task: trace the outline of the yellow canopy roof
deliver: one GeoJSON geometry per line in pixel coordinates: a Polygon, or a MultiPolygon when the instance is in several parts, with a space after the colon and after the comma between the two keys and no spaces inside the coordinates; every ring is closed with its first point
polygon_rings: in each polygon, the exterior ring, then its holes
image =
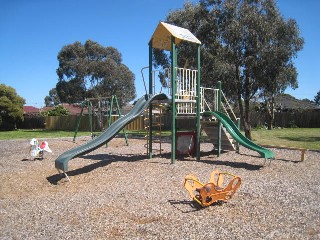
{"type": "Polygon", "coordinates": [[[186,41],[198,44],[201,44],[201,42],[187,29],[175,26],[167,23],[161,22],[160,22],[157,27],[150,41],[152,42],[152,47],[155,48],[165,50],[171,50],[171,36],[175,37],[175,44],[178,44],[177,45],[182,41],[186,41]]]}

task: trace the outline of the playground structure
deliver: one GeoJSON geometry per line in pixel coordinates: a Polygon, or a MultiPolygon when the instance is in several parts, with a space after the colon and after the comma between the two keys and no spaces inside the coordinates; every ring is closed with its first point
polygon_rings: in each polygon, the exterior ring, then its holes
{"type": "Polygon", "coordinates": [[[127,114],[118,119],[114,122],[103,132],[90,141],[89,141],[82,145],[76,147],[65,152],[58,157],[55,161],[55,166],[59,172],[63,172],[68,179],[66,172],[68,169],[68,162],[75,157],[83,155],[92,151],[100,147],[105,144],[113,138],[128,124],[141,115],[144,111],[150,104],[154,100],[163,100],[168,98],[165,94],[157,94],[155,95],[145,95],[140,98],[136,103],[131,111],[127,114]]]}
{"type": "MultiPolygon", "coordinates": [[[[81,103],[81,111],[77,121],[77,123],[73,139],[73,142],[75,142],[78,131],[80,126],[81,120],[84,114],[84,109],[86,108],[88,109],[89,123],[91,135],[92,139],[93,138],[97,135],[94,133],[95,128],[95,124],[96,122],[94,118],[96,116],[100,131],[104,131],[104,124],[103,122],[104,116],[108,115],[107,127],[109,127],[112,123],[113,109],[116,108],[118,118],[121,118],[122,115],[121,112],[117,96],[115,95],[110,96],[112,97],[106,97],[90,98],[84,99],[86,100],[81,103]],[[97,104],[92,104],[95,103],[97,104]]],[[[125,137],[126,143],[127,146],[128,144],[128,139],[127,135],[126,130],[127,129],[123,128],[123,132],[125,137]]]]}
{"type": "Polygon", "coordinates": [[[148,108],[148,151],[149,159],[153,156],[154,133],[153,128],[154,124],[153,119],[154,102],[165,101],[170,104],[171,108],[172,127],[171,128],[171,162],[173,165],[176,161],[177,143],[177,133],[176,122],[178,118],[182,118],[191,117],[196,119],[196,128],[191,130],[194,134],[195,153],[197,160],[200,160],[200,148],[201,126],[202,120],[207,119],[206,123],[217,125],[217,129],[213,135],[218,137],[212,142],[218,149],[218,154],[220,154],[222,143],[222,134],[229,132],[232,139],[229,144],[233,144],[233,140],[237,141],[235,149],[240,144],[259,153],[262,158],[274,158],[273,152],[267,149],[257,145],[244,137],[239,130],[239,120],[236,119],[237,124],[233,123],[229,115],[223,114],[222,111],[228,112],[230,106],[222,104],[223,93],[221,87],[221,83],[219,83],[218,89],[200,88],[200,42],[189,30],[171,25],[160,21],[149,43],[149,86],[148,93],[145,81],[144,83],[146,94],[139,99],[131,111],[111,124],[101,135],[82,145],[69,150],[59,156],[55,161],[55,165],[59,172],[62,171],[67,177],[66,172],[68,169],[68,162],[74,158],[92,151],[111,140],[120,131],[128,124],[143,113],[148,108]],[[165,69],[168,79],[167,86],[168,92],[168,96],[162,92],[162,85],[157,86],[155,76],[158,70],[152,70],[153,48],[170,51],[171,57],[171,69],[165,69]],[[197,65],[195,69],[179,68],[177,65],[178,45],[184,41],[197,45],[197,65]],[[208,91],[212,91],[213,101],[207,102],[205,94],[208,91]],[[155,93],[158,86],[160,86],[160,93],[155,93]]]}
{"type": "Polygon", "coordinates": [[[225,202],[232,198],[236,191],[240,186],[241,182],[241,178],[230,173],[226,172],[221,172],[218,170],[214,170],[210,175],[210,180],[205,184],[201,182],[198,178],[191,174],[185,177],[184,186],[189,193],[191,198],[202,206],[208,206],[214,203],[219,202],[225,202]],[[232,179],[229,182],[227,179],[228,177],[232,179]]]}
{"type": "MultiPolygon", "coordinates": [[[[200,81],[200,45],[201,43],[189,30],[175,26],[160,21],[149,43],[149,94],[154,94],[156,88],[154,76],[154,72],[152,68],[153,49],[157,49],[170,51],[171,57],[171,68],[168,75],[170,76],[168,84],[167,84],[171,98],[172,125],[171,132],[171,163],[175,163],[176,159],[176,137],[177,133],[176,124],[177,117],[182,114],[189,115],[196,115],[197,122],[196,127],[196,149],[197,159],[200,159],[200,81]],[[197,45],[197,65],[196,69],[186,69],[177,67],[177,58],[178,50],[177,45],[184,41],[189,42],[197,45]]],[[[152,158],[152,132],[150,129],[149,136],[149,158],[152,158]]],[[[149,106],[149,112],[150,116],[149,118],[150,122],[149,125],[152,126],[152,106],[149,106]]]]}
{"type": "MultiPolygon", "coordinates": [[[[168,76],[168,82],[165,84],[168,88],[168,96],[172,98],[170,102],[171,108],[172,127],[171,130],[171,163],[175,164],[177,149],[177,133],[176,122],[178,118],[188,118],[192,117],[196,119],[196,127],[190,131],[195,133],[195,149],[197,161],[200,159],[200,147],[201,127],[205,130],[208,136],[218,151],[219,156],[223,146],[225,150],[235,150],[239,151],[239,144],[258,152],[262,158],[274,158],[273,152],[267,149],[257,145],[243,136],[239,130],[240,124],[240,119],[236,117],[222,91],[221,82],[218,82],[218,89],[200,87],[200,47],[201,43],[189,30],[175,26],[160,21],[149,43],[149,95],[155,94],[157,88],[155,78],[156,74],[159,70],[152,70],[153,49],[157,49],[170,51],[171,61],[171,69],[163,69],[165,76],[168,76]],[[197,51],[195,59],[197,59],[197,66],[193,69],[181,68],[177,66],[178,52],[178,46],[182,41],[197,45],[197,51]],[[213,99],[209,102],[206,97],[207,91],[209,96],[213,99]],[[236,123],[231,120],[232,117],[236,123]]],[[[149,158],[152,158],[152,130],[149,130],[149,158]]],[[[152,126],[152,106],[149,106],[149,126],[152,126]]]]}
{"type": "Polygon", "coordinates": [[[152,116],[152,126],[148,125],[150,124],[149,118],[150,116],[148,107],[145,111],[145,114],[144,121],[146,133],[145,137],[147,141],[145,145],[146,150],[147,150],[146,154],[149,155],[149,143],[150,137],[149,139],[150,130],[150,128],[154,137],[156,138],[152,138],[153,144],[158,144],[157,148],[152,149],[152,151],[158,151],[161,156],[162,152],[162,130],[163,124],[162,120],[163,114],[163,110],[164,104],[162,103],[154,102],[156,103],[152,103],[152,109],[154,110],[152,116]]]}

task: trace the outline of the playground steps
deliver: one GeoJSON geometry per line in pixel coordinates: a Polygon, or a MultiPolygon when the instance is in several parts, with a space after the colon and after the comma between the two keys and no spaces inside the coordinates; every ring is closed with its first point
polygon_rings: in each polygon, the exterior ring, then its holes
{"type": "MultiPolygon", "coordinates": [[[[218,137],[218,122],[216,121],[202,121],[201,124],[202,128],[205,132],[208,137],[215,146],[217,149],[218,137]]],[[[231,151],[235,151],[236,149],[235,141],[232,137],[224,127],[222,127],[221,136],[221,149],[224,150],[231,151]]]]}
{"type": "MultiPolygon", "coordinates": [[[[162,128],[164,125],[163,121],[162,123],[163,107],[164,107],[163,103],[162,103],[158,101],[154,101],[154,103],[152,103],[152,109],[153,107],[152,114],[153,112],[152,119],[152,124],[151,126],[153,139],[152,137],[152,144],[157,144],[159,148],[153,148],[152,151],[156,151],[160,153],[161,156],[162,150],[162,141],[163,143],[162,136],[162,128]]],[[[147,151],[146,154],[149,155],[149,135],[150,131],[149,118],[149,109],[147,108],[144,113],[145,114],[144,121],[146,134],[145,136],[146,142],[145,147],[147,151]]]]}

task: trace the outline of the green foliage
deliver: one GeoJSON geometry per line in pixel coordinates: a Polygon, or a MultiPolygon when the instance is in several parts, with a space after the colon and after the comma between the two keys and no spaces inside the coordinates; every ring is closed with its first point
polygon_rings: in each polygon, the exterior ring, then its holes
{"type": "Polygon", "coordinates": [[[65,116],[69,115],[69,111],[61,105],[57,105],[59,106],[55,106],[52,110],[45,111],[40,113],[40,115],[45,117],[46,116],[65,116]]]}
{"type": "Polygon", "coordinates": [[[298,127],[295,122],[296,121],[292,120],[289,122],[289,128],[298,128],[298,127]]]}
{"type": "MultiPolygon", "coordinates": [[[[208,87],[216,86],[218,81],[222,81],[225,94],[230,98],[237,101],[246,136],[250,138],[250,102],[258,95],[268,101],[272,101],[275,94],[280,92],[289,87],[297,88],[297,75],[293,60],[303,45],[303,40],[299,35],[299,30],[296,22],[292,19],[285,20],[279,12],[274,0],[226,0],[222,1],[201,0],[199,4],[186,3],[183,8],[169,13],[165,21],[188,29],[197,36],[202,43],[201,52],[201,85],[208,87]]],[[[190,44],[181,44],[179,48],[178,65],[183,67],[186,62],[191,66],[196,66],[196,55],[190,44]]],[[[167,55],[160,51],[155,51],[154,64],[164,66],[170,59],[164,60],[167,55]]],[[[272,102],[268,106],[273,106],[272,102]]]]}
{"type": "Polygon", "coordinates": [[[320,89],[317,93],[317,94],[314,98],[314,103],[315,101],[316,105],[320,106],[320,89]]]}
{"type": "Polygon", "coordinates": [[[44,100],[45,100],[45,106],[50,107],[55,106],[61,103],[61,102],[58,95],[56,88],[52,88],[49,92],[49,96],[46,96],[44,100]]]}
{"type": "Polygon", "coordinates": [[[17,121],[23,121],[23,105],[25,104],[25,100],[17,94],[15,89],[11,87],[4,84],[0,84],[0,129],[3,130],[13,130],[16,126],[17,121]]]}
{"type": "Polygon", "coordinates": [[[123,64],[121,55],[114,47],[104,47],[93,41],[87,40],[83,46],[79,41],[63,47],[58,55],[59,67],[57,70],[59,81],[56,86],[57,93],[61,102],[74,103],[82,101],[86,98],[91,97],[109,97],[113,95],[117,95],[120,106],[134,99],[135,96],[134,75],[127,66],[123,64]]]}

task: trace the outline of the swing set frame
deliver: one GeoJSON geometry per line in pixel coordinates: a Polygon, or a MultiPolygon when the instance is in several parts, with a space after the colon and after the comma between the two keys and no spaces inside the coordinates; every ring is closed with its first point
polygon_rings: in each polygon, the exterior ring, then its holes
{"type": "MultiPolygon", "coordinates": [[[[81,111],[77,121],[77,123],[73,139],[73,142],[75,142],[77,134],[78,133],[82,117],[84,114],[84,110],[87,106],[88,112],[91,137],[94,138],[95,134],[94,133],[93,123],[94,123],[93,119],[94,115],[94,110],[92,102],[94,101],[98,101],[98,109],[101,109],[102,101],[108,102],[109,106],[107,110],[108,114],[107,128],[108,127],[112,124],[112,114],[115,104],[116,110],[117,108],[118,117],[121,118],[122,116],[118,99],[116,95],[113,95],[110,97],[89,98],[88,98],[84,100],[81,104],[81,111]]],[[[127,147],[129,145],[128,140],[127,131],[126,133],[126,128],[123,128],[123,132],[125,137],[127,147]]],[[[103,128],[103,116],[101,116],[101,125],[103,128]]],[[[104,129],[99,129],[102,130],[104,129]]]]}

